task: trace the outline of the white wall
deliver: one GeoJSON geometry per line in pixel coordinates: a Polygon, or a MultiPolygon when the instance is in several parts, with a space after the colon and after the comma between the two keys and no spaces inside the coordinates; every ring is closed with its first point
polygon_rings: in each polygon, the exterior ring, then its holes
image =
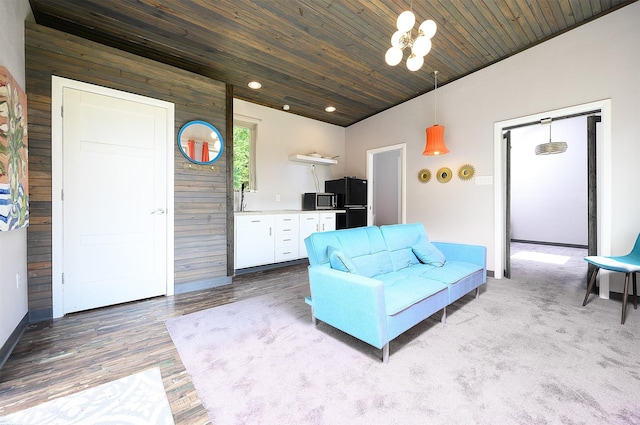
{"type": "MultiPolygon", "coordinates": [[[[4,345],[13,331],[28,312],[27,273],[27,265],[26,228],[22,228],[16,231],[0,232],[0,303],[0,347],[4,345]],[[20,274],[21,284],[18,288],[16,284],[16,274],[20,274]]],[[[0,65],[6,67],[22,88],[26,91],[25,76],[24,29],[24,22],[27,16],[31,15],[31,10],[27,0],[2,0],[0,4],[0,40],[2,40],[2,53],[0,57],[0,65]]]]}
{"type": "Polygon", "coordinates": [[[323,192],[325,180],[344,176],[345,140],[345,128],[302,117],[294,114],[266,107],[234,98],[234,114],[237,119],[257,123],[256,162],[257,191],[253,193],[245,193],[246,210],[279,210],[288,209],[301,210],[302,194],[306,192],[323,192]],[[294,154],[306,154],[316,152],[328,157],[339,156],[337,165],[316,165],[315,170],[318,180],[318,190],[311,165],[289,161],[288,156],[294,154]],[[278,194],[281,201],[275,201],[278,194]]]}
{"type": "MultiPolygon", "coordinates": [[[[429,168],[433,174],[441,166],[449,166],[455,173],[460,166],[468,162],[476,167],[476,175],[492,176],[494,168],[494,123],[514,118],[610,98],[612,103],[612,176],[610,197],[615,212],[610,227],[613,253],[627,253],[640,229],[640,197],[628,195],[637,192],[635,171],[640,160],[640,44],[640,3],[634,3],[621,9],[456,81],[438,88],[438,124],[445,125],[445,140],[451,153],[440,157],[427,157],[420,155],[424,148],[425,128],[433,124],[433,91],[346,128],[346,174],[362,174],[366,166],[365,150],[403,142],[407,143],[407,222],[423,222],[432,239],[475,243],[487,246],[489,269],[495,264],[496,248],[494,222],[494,200],[493,185],[475,185],[473,181],[464,182],[455,177],[448,183],[442,184],[433,179],[427,184],[418,183],[417,173],[422,168],[429,168]]],[[[433,49],[445,41],[436,37],[433,49]]],[[[408,70],[397,68],[398,79],[408,70]]],[[[426,66],[420,72],[430,72],[428,56],[426,66]]],[[[442,73],[439,81],[447,79],[442,73]]]]}
{"type": "Polygon", "coordinates": [[[588,245],[588,228],[587,133],[587,115],[551,122],[552,142],[564,141],[568,147],[566,153],[551,155],[535,155],[535,147],[539,144],[548,142],[550,125],[534,125],[511,130],[511,239],[579,245],[588,245]]]}

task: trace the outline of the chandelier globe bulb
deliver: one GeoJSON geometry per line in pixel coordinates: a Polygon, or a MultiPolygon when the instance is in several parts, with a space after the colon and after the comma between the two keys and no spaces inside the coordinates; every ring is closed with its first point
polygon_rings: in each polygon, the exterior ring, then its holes
{"type": "Polygon", "coordinates": [[[407,67],[410,71],[414,72],[420,69],[422,66],[424,62],[424,57],[422,56],[416,55],[412,53],[407,60],[407,67]]]}
{"type": "Polygon", "coordinates": [[[385,60],[387,64],[391,66],[395,66],[399,64],[401,62],[403,55],[403,53],[401,49],[397,47],[392,47],[387,50],[387,51],[385,55],[385,60]]]}
{"type": "Polygon", "coordinates": [[[430,20],[425,20],[419,27],[419,32],[421,32],[426,38],[430,39],[434,36],[437,30],[437,25],[434,20],[428,19],[430,20]]]}
{"type": "Polygon", "coordinates": [[[408,10],[403,12],[398,16],[397,21],[397,29],[402,32],[407,32],[411,30],[415,24],[415,16],[413,12],[408,10]]]}

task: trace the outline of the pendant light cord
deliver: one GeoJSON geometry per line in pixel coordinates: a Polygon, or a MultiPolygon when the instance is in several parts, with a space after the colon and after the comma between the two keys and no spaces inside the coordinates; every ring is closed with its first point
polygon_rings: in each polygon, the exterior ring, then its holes
{"type": "Polygon", "coordinates": [[[434,99],[434,124],[437,124],[437,79],[438,71],[436,71],[438,70],[434,71],[435,77],[434,99]]]}

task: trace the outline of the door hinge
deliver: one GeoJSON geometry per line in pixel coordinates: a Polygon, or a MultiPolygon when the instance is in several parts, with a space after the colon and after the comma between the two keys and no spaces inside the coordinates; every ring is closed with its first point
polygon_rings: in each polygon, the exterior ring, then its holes
{"type": "Polygon", "coordinates": [[[64,189],[61,189],[61,201],[64,201],[64,189]]]}
{"type": "Polygon", "coordinates": [[[61,106],[61,117],[64,117],[64,108],[65,107],[61,106]]]}
{"type": "Polygon", "coordinates": [[[61,276],[62,283],[64,286],[65,282],[65,276],[63,272],[61,276]]]}

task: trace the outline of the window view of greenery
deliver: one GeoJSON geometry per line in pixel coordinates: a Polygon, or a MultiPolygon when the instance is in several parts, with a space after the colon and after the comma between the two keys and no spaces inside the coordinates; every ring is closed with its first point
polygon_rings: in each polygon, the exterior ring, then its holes
{"type": "Polygon", "coordinates": [[[245,190],[251,190],[255,189],[255,182],[253,169],[253,160],[252,155],[254,151],[253,147],[255,126],[251,124],[244,125],[240,123],[234,123],[233,153],[234,157],[234,190],[241,190],[242,184],[245,183],[245,190]]]}

